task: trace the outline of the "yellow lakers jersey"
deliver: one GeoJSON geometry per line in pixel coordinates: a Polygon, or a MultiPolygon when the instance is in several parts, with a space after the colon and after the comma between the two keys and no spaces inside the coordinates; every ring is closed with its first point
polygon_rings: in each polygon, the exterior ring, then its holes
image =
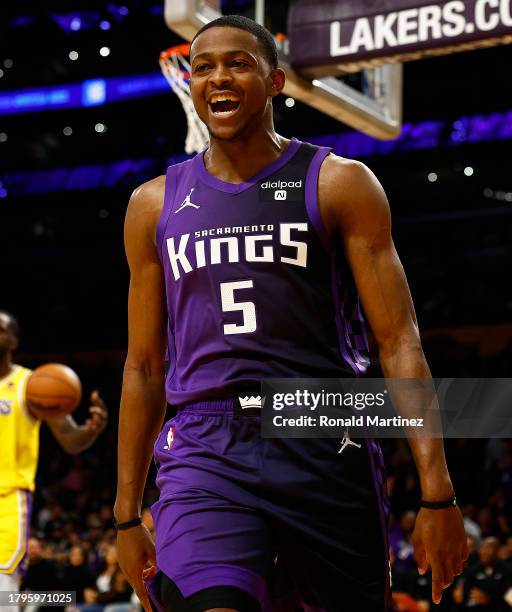
{"type": "Polygon", "coordinates": [[[10,373],[0,379],[0,495],[16,489],[34,490],[39,448],[39,430],[41,421],[31,416],[26,407],[25,400],[26,383],[32,371],[15,364],[10,373]]]}

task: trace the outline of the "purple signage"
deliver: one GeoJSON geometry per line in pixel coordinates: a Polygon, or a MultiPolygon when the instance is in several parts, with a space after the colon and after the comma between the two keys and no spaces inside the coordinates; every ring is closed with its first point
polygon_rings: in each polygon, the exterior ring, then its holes
{"type": "Polygon", "coordinates": [[[434,55],[512,42],[512,0],[451,0],[444,2],[430,2],[423,0],[297,0],[291,6],[288,17],[288,33],[290,44],[290,60],[294,68],[311,78],[357,71],[365,68],[392,61],[404,61],[434,55]]]}

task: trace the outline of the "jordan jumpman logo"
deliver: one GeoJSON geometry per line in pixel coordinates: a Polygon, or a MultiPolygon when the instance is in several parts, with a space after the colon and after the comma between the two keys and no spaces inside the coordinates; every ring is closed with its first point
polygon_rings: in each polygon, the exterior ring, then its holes
{"type": "Polygon", "coordinates": [[[180,206],[175,212],[175,214],[176,214],[188,206],[189,206],[199,210],[200,206],[195,204],[191,201],[191,195],[194,190],[194,188],[192,188],[189,193],[185,198],[183,202],[180,206]]]}
{"type": "Polygon", "coordinates": [[[344,449],[348,446],[352,445],[358,448],[361,448],[361,444],[351,441],[350,437],[347,430],[346,429],[343,438],[341,442],[341,446],[337,454],[341,454],[344,449]]]}

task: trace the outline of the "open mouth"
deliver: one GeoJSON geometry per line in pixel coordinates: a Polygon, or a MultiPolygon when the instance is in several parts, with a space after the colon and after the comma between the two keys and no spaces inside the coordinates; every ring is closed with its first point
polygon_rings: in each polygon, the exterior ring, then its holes
{"type": "Polygon", "coordinates": [[[222,95],[217,96],[213,96],[209,103],[211,109],[213,114],[217,116],[228,116],[233,114],[237,111],[240,106],[240,99],[230,96],[222,95]]]}

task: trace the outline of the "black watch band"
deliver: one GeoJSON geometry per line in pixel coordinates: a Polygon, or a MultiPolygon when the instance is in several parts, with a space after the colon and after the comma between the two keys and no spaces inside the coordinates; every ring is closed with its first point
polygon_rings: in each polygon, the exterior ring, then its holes
{"type": "Polygon", "coordinates": [[[421,500],[420,505],[421,507],[434,510],[447,508],[456,506],[457,502],[455,494],[448,499],[441,501],[437,501],[437,502],[421,500]]]}
{"type": "Polygon", "coordinates": [[[142,519],[140,516],[136,518],[125,522],[118,523],[115,518],[113,520],[114,528],[118,530],[126,530],[139,525],[142,523],[142,519]]]}

